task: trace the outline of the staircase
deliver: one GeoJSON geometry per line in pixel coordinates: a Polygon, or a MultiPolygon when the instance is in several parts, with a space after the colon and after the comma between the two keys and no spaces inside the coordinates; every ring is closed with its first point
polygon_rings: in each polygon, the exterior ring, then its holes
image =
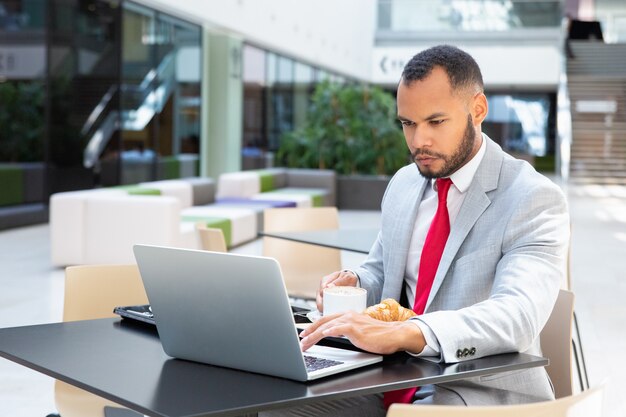
{"type": "Polygon", "coordinates": [[[570,166],[570,177],[572,181],[580,183],[603,184],[626,184],[626,44],[608,44],[590,41],[570,41],[574,58],[568,59],[567,66],[568,87],[571,104],[572,126],[572,140],[570,166]],[[586,102],[587,110],[579,108],[586,102]]]}

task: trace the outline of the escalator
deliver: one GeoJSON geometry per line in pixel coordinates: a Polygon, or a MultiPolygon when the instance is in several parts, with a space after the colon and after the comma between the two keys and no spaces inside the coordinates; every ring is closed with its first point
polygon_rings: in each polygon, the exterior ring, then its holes
{"type": "MultiPolygon", "coordinates": [[[[98,171],[101,158],[107,148],[120,148],[110,142],[118,131],[129,132],[141,132],[145,131],[156,116],[160,115],[172,97],[175,85],[175,51],[171,51],[156,68],[149,69],[139,84],[124,84],[119,87],[115,84],[111,85],[95,106],[87,118],[81,130],[81,134],[87,138],[87,144],[83,153],[83,167],[98,171]],[[118,110],[121,95],[121,110],[118,110]]],[[[121,149],[125,151],[127,147],[122,143],[121,149]]],[[[133,133],[129,133],[128,137],[133,138],[133,133]]]]}

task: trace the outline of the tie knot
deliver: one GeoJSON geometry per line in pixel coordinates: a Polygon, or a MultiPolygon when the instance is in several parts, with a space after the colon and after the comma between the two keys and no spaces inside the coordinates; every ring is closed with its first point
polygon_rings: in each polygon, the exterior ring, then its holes
{"type": "Polygon", "coordinates": [[[440,201],[446,202],[449,189],[452,183],[451,179],[449,178],[437,178],[436,181],[438,196],[438,201],[442,202],[440,201]]]}

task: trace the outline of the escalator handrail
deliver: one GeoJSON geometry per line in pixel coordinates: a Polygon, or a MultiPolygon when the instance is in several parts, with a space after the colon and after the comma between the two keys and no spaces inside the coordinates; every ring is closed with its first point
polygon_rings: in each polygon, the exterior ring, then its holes
{"type": "Polygon", "coordinates": [[[88,117],[86,121],[80,131],[81,135],[87,135],[92,129],[97,121],[99,120],[106,110],[118,89],[118,85],[111,85],[107,91],[99,102],[94,108],[88,117]]]}

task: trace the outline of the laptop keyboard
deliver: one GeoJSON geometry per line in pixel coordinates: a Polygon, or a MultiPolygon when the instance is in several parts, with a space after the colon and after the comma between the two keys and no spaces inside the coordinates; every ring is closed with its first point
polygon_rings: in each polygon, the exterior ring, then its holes
{"type": "Polygon", "coordinates": [[[343,364],[343,362],[339,361],[304,355],[305,363],[307,371],[308,372],[316,371],[333,366],[343,364]]]}

